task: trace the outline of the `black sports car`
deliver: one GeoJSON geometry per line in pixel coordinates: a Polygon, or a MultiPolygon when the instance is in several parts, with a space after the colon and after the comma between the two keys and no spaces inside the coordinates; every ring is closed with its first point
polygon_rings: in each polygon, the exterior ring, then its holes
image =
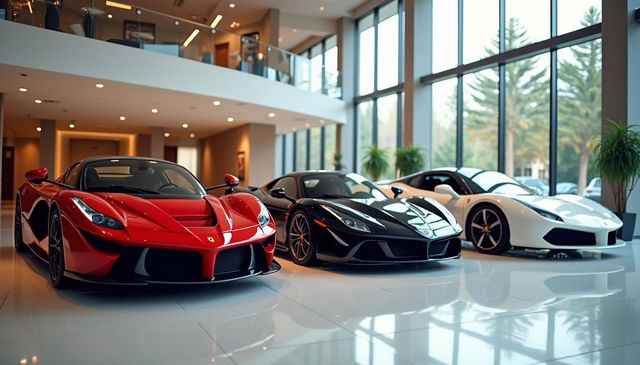
{"type": "MultiPolygon", "coordinates": [[[[421,197],[390,199],[372,183],[362,176],[352,173],[321,171],[310,171],[284,175],[259,188],[248,188],[250,192],[264,203],[274,218],[277,229],[276,238],[277,248],[288,252],[295,263],[308,266],[318,260],[341,263],[349,262],[374,264],[420,262],[458,258],[461,251],[459,235],[462,229],[448,210],[433,199],[421,197]]],[[[402,190],[396,189],[397,196],[402,190]]]]}

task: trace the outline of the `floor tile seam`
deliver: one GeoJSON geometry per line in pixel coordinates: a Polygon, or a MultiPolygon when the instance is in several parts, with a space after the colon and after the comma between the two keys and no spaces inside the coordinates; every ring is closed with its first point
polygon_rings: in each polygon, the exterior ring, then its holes
{"type": "Polygon", "coordinates": [[[9,288],[9,289],[5,295],[2,299],[2,302],[0,302],[0,309],[1,311],[10,294],[14,289],[15,285],[15,280],[14,280],[9,288]]]}
{"type": "MultiPolygon", "coordinates": [[[[88,336],[93,335],[121,333],[140,331],[153,330],[164,328],[184,327],[186,325],[190,325],[182,323],[183,324],[170,324],[162,326],[158,326],[130,329],[117,329],[111,330],[91,331],[87,331],[76,333],[58,334],[43,336],[28,337],[22,338],[18,338],[0,339],[0,343],[11,342],[42,340],[61,337],[62,338],[69,337],[88,336]]],[[[199,324],[197,323],[191,323],[194,324],[199,324]]]]}
{"type": "Polygon", "coordinates": [[[238,365],[238,363],[232,357],[226,349],[219,343],[218,343],[204,326],[203,324],[198,322],[199,323],[197,323],[199,327],[205,334],[217,347],[221,349],[224,355],[228,355],[227,359],[228,358],[229,358],[233,364],[238,365]]]}
{"type": "MultiPolygon", "coordinates": [[[[281,346],[271,347],[263,351],[264,352],[275,350],[280,350],[290,348],[300,347],[318,344],[337,343],[351,341],[357,341],[365,337],[359,336],[353,336],[355,337],[345,339],[341,339],[318,341],[309,343],[297,344],[293,344],[281,346]]],[[[409,364],[417,365],[417,363],[411,361],[407,358],[396,351],[392,351],[384,350],[384,351],[399,357],[401,358],[409,364]]],[[[235,359],[234,358],[234,363],[239,364],[235,359]]],[[[232,357],[235,355],[231,354],[230,356],[232,357]]]]}
{"type": "Polygon", "coordinates": [[[284,293],[280,292],[268,285],[266,286],[268,287],[275,292],[277,293],[275,294],[281,295],[289,300],[302,307],[308,310],[342,329],[347,331],[355,336],[355,332],[343,326],[342,324],[338,323],[332,319],[318,312],[304,304],[299,302],[293,298],[289,296],[284,293]]]}
{"type": "Polygon", "coordinates": [[[612,346],[598,349],[594,349],[590,351],[586,351],[584,352],[571,355],[568,355],[539,362],[533,364],[545,364],[554,361],[560,361],[564,359],[568,359],[585,355],[599,352],[604,351],[619,349],[627,346],[640,345],[640,340],[635,342],[627,343],[615,346],[612,346]]]}
{"type": "MultiPolygon", "coordinates": [[[[535,312],[548,311],[548,312],[555,311],[568,311],[574,314],[579,314],[572,311],[570,309],[578,308],[582,308],[586,307],[611,303],[617,303],[629,300],[634,301],[638,301],[638,298],[621,298],[619,299],[612,299],[605,302],[580,304],[574,307],[553,307],[549,304],[540,304],[544,309],[535,312]]],[[[536,304],[536,303],[529,300],[516,295],[512,295],[512,297],[531,303],[536,304]]]]}

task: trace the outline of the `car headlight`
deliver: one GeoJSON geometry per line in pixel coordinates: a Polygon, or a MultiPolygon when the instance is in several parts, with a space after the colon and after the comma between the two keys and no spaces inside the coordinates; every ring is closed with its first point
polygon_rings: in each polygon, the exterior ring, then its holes
{"type": "Polygon", "coordinates": [[[559,216],[555,214],[539,208],[525,202],[516,199],[513,199],[539,214],[541,216],[548,219],[557,221],[562,222],[563,222],[562,218],[559,216]]]}
{"type": "Polygon", "coordinates": [[[259,202],[261,209],[260,213],[259,213],[257,218],[259,223],[261,227],[263,227],[267,226],[270,222],[270,215],[267,208],[266,207],[263,203],[259,202]]]}
{"type": "Polygon", "coordinates": [[[327,206],[323,205],[322,207],[343,223],[346,226],[354,230],[370,233],[371,231],[369,227],[363,222],[357,219],[337,211],[327,206]]]}
{"type": "Polygon", "coordinates": [[[96,211],[88,205],[82,200],[78,197],[72,197],[71,199],[80,210],[90,221],[99,226],[108,228],[113,229],[124,229],[123,225],[117,220],[114,218],[104,214],[96,211]]]}

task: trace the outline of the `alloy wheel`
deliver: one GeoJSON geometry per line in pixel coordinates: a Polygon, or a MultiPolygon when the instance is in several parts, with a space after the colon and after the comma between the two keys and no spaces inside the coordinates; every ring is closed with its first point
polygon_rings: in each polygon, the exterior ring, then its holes
{"type": "Polygon", "coordinates": [[[64,263],[62,237],[62,232],[60,220],[58,213],[54,212],[51,218],[49,237],[49,266],[51,279],[54,286],[58,286],[64,274],[64,263]]]}
{"type": "Polygon", "coordinates": [[[289,239],[289,247],[291,254],[296,261],[305,261],[310,253],[311,249],[310,231],[310,227],[306,217],[302,214],[296,214],[293,219],[290,226],[289,239]]]}
{"type": "Polygon", "coordinates": [[[481,208],[474,213],[471,222],[471,237],[476,246],[480,249],[489,251],[496,248],[500,243],[503,233],[503,223],[497,213],[489,208],[481,208]]]}

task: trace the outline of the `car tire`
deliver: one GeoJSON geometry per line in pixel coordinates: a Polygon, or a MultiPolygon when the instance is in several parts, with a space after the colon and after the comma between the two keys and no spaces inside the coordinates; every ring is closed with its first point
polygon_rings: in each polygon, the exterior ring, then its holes
{"type": "Polygon", "coordinates": [[[16,197],[15,209],[14,226],[14,244],[16,252],[23,252],[27,251],[27,247],[24,243],[22,233],[22,219],[20,198],[16,197]]]}
{"type": "Polygon", "coordinates": [[[466,237],[480,253],[499,255],[511,249],[509,225],[505,216],[502,211],[493,205],[484,204],[474,208],[468,216],[466,226],[466,237]]]}
{"type": "Polygon", "coordinates": [[[307,216],[303,211],[297,211],[292,215],[287,228],[287,247],[291,258],[296,264],[304,266],[311,266],[317,262],[316,255],[317,250],[316,245],[312,238],[311,225],[307,216]]]}
{"type": "Polygon", "coordinates": [[[69,286],[70,280],[64,276],[65,266],[63,240],[62,226],[58,210],[54,208],[51,214],[49,222],[49,252],[48,250],[49,258],[49,270],[51,282],[54,288],[62,289],[69,286]]]}

